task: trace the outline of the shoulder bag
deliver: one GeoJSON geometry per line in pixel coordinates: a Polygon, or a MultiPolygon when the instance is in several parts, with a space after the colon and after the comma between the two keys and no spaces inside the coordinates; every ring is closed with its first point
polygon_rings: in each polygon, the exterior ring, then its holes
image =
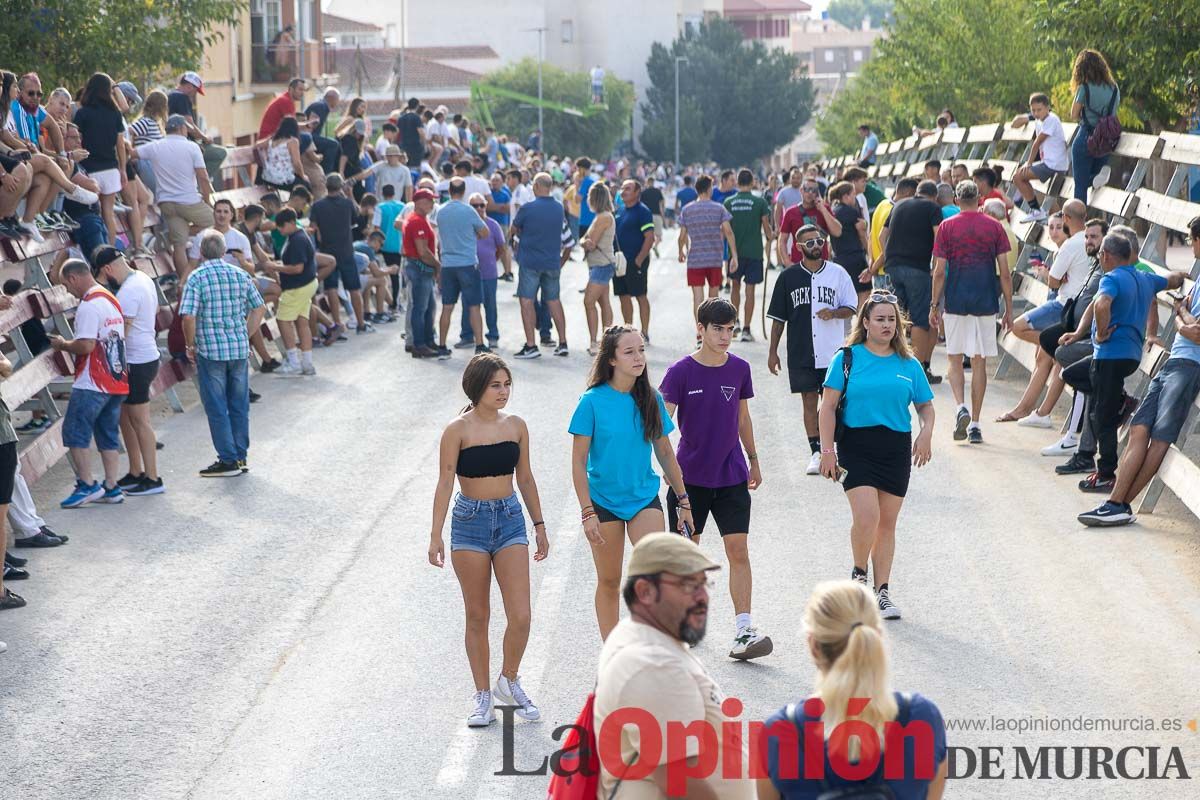
{"type": "Polygon", "coordinates": [[[1061,324],[1066,328],[1067,332],[1071,332],[1075,330],[1078,324],[1078,316],[1076,313],[1076,309],[1079,298],[1087,289],[1099,266],[1097,262],[1092,267],[1083,285],[1074,297],[1070,298],[1063,303],[1063,307],[1061,315],[1061,324]]]}
{"type": "Polygon", "coordinates": [[[852,367],[852,346],[846,346],[839,349],[843,359],[842,363],[843,385],[842,391],[835,409],[836,421],[834,437],[835,442],[841,442],[844,436],[846,427],[844,420],[844,414],[849,381],[852,367]]]}

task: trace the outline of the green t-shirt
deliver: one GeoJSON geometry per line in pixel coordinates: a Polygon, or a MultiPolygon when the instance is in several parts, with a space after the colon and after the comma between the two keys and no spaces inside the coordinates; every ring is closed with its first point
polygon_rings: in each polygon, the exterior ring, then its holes
{"type": "Polygon", "coordinates": [[[1115,92],[1117,100],[1113,105],[1113,112],[1114,116],[1120,103],[1119,89],[1115,86],[1103,84],[1089,84],[1085,86],[1080,86],[1076,92],[1074,102],[1083,104],[1083,122],[1090,128],[1095,128],[1101,117],[1105,115],[1115,92]]]}
{"type": "Polygon", "coordinates": [[[872,181],[868,180],[864,192],[867,203],[869,213],[873,213],[875,209],[886,197],[885,193],[872,181]]]}
{"type": "Polygon", "coordinates": [[[734,236],[738,257],[760,260],[764,257],[761,222],[762,218],[770,216],[770,210],[766,200],[749,192],[739,192],[723,201],[725,207],[732,217],[730,224],[734,236]]]}

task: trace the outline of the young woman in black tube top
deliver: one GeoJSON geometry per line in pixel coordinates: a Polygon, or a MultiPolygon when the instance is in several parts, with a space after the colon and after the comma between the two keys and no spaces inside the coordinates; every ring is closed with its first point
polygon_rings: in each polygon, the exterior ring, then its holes
{"type": "Polygon", "coordinates": [[[445,428],[440,445],[440,471],[435,495],[428,558],[433,566],[444,567],[445,550],[442,531],[457,474],[461,490],[454,498],[451,519],[451,560],[463,594],[466,611],[465,645],[476,689],[468,726],[485,727],[495,720],[494,705],[513,705],[522,719],[537,720],[541,715],[520,684],[517,671],[529,637],[530,605],[528,540],[523,509],[514,490],[514,479],[533,520],[536,547],[535,562],[547,558],[549,546],[536,485],[530,466],[528,429],[521,417],[503,412],[511,393],[512,373],[499,355],[479,354],[467,364],[461,383],[471,404],[445,428]],[[494,686],[490,686],[490,654],[488,636],[491,574],[494,568],[507,616],[501,673],[494,686]]]}

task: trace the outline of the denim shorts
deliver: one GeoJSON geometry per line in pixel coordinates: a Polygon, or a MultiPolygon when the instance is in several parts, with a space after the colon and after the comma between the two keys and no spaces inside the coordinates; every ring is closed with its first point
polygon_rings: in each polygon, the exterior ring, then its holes
{"type": "Polygon", "coordinates": [[[541,298],[543,302],[560,300],[560,275],[561,269],[543,270],[536,270],[523,267],[519,270],[517,292],[518,298],[534,300],[540,287],[541,293],[541,298]]]}
{"type": "Polygon", "coordinates": [[[615,275],[615,266],[611,264],[607,265],[590,267],[589,272],[588,283],[607,285],[615,275]]]}
{"type": "Polygon", "coordinates": [[[1027,311],[1022,315],[1033,330],[1040,331],[1062,321],[1063,304],[1058,299],[1051,299],[1041,305],[1027,311]]]}
{"type": "Polygon", "coordinates": [[[528,544],[524,513],[516,494],[497,500],[474,500],[459,493],[455,496],[451,516],[451,551],[463,550],[479,552],[491,555],[509,546],[528,544]]]}
{"type": "Polygon", "coordinates": [[[127,395],[121,394],[109,394],[93,390],[72,388],[62,430],[63,444],[69,448],[85,449],[90,448],[94,434],[97,449],[103,451],[116,451],[120,449],[119,432],[120,409],[127,395]]]}
{"type": "Polygon", "coordinates": [[[440,285],[441,301],[443,305],[453,305],[457,303],[461,294],[464,306],[479,306],[482,302],[482,286],[480,273],[477,267],[447,267],[443,266],[440,275],[440,285]]]}
{"type": "Polygon", "coordinates": [[[1037,161],[1029,167],[1039,181],[1047,181],[1056,175],[1064,175],[1066,170],[1062,171],[1055,170],[1042,161],[1037,161]]]}
{"type": "Polygon", "coordinates": [[[1150,429],[1150,438],[1155,441],[1174,443],[1178,438],[1192,405],[1200,391],[1200,362],[1185,358],[1168,358],[1150,383],[1145,394],[1130,424],[1145,426],[1150,429]]]}

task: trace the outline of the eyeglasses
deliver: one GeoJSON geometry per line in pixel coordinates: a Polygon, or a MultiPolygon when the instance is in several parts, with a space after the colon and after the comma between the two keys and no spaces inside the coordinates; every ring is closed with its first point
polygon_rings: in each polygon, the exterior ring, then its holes
{"type": "Polygon", "coordinates": [[[473,203],[472,202],[471,207],[478,209],[486,209],[486,204],[481,204],[473,203]]]}
{"type": "Polygon", "coordinates": [[[710,580],[706,578],[686,578],[675,581],[669,580],[665,577],[660,577],[660,582],[678,586],[685,594],[696,594],[702,589],[709,590],[714,587],[714,583],[710,580]]]}
{"type": "Polygon", "coordinates": [[[879,303],[879,302],[896,303],[899,301],[895,294],[888,292],[873,292],[869,298],[870,302],[879,303]]]}

